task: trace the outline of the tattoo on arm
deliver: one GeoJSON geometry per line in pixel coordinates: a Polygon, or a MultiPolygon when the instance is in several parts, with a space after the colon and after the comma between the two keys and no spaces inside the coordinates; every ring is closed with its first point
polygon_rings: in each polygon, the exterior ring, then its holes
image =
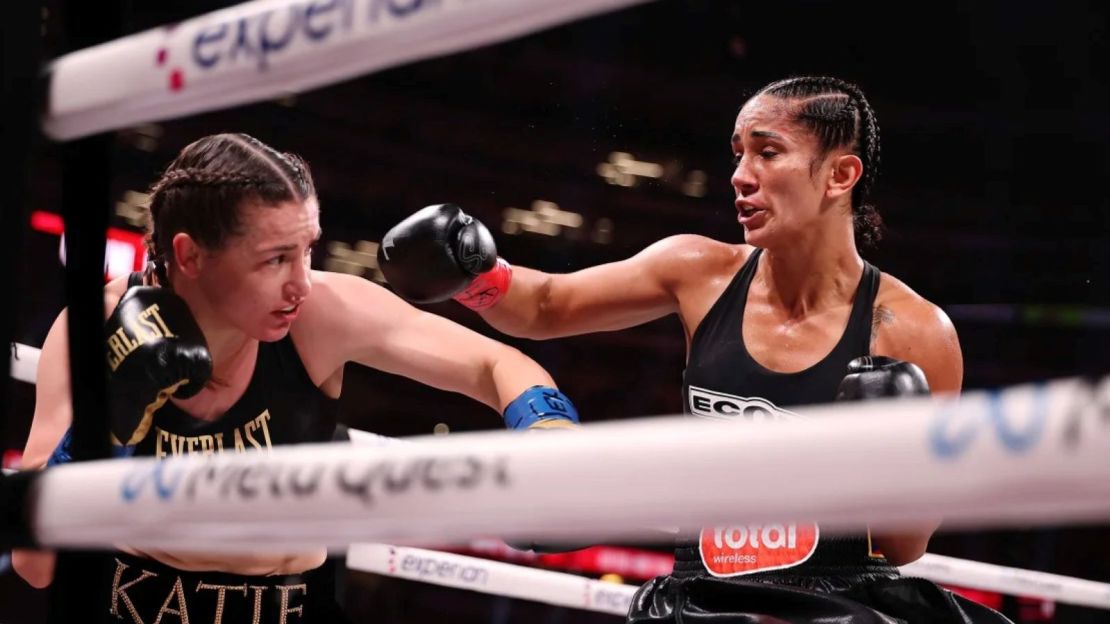
{"type": "Polygon", "coordinates": [[[873,348],[878,337],[879,332],[881,325],[888,325],[894,321],[894,314],[889,308],[879,305],[874,310],[872,320],[871,343],[873,348]]]}

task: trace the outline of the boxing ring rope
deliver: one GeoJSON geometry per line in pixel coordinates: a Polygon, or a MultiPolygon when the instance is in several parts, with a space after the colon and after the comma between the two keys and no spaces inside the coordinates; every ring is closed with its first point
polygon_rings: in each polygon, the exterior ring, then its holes
{"type": "Polygon", "coordinates": [[[616,583],[595,580],[579,576],[432,550],[381,544],[364,544],[352,544],[347,555],[347,565],[349,569],[449,587],[579,609],[614,614],[622,617],[626,614],[637,587],[616,583]]]}
{"type": "Polygon", "coordinates": [[[640,0],[371,0],[254,0],[161,28],[154,29],[62,56],[50,66],[48,102],[42,129],[54,140],[68,140],[144,122],[162,120],[268,99],[323,86],[401,64],[488,45],[578,19],[646,2],[640,0]]]}
{"type": "MultiPolygon", "coordinates": [[[[381,544],[353,544],[348,552],[347,564],[350,569],[438,585],[580,609],[624,615],[637,587],[589,579],[584,577],[437,551],[381,544]]],[[[1062,603],[1110,609],[1110,584],[930,554],[925,554],[920,560],[899,568],[903,576],[924,578],[939,583],[1051,600],[1062,603]]]]}
{"type": "Polygon", "coordinates": [[[11,343],[10,368],[10,375],[12,378],[25,383],[35,384],[37,379],[37,368],[41,350],[37,348],[18,343],[11,343]]]}
{"type": "Polygon", "coordinates": [[[631,538],[628,527],[730,524],[739,518],[752,523],[819,521],[825,533],[868,525],[893,528],[922,516],[943,515],[950,527],[1040,525],[1110,518],[1110,493],[1104,479],[1110,467],[1110,427],[1094,409],[1094,389],[1076,380],[966,394],[962,400],[911,399],[803,409],[804,420],[738,424],[677,417],[593,424],[571,435],[523,436],[513,432],[462,433],[443,438],[418,438],[419,444],[382,448],[370,458],[358,448],[311,445],[275,449],[264,455],[191,456],[98,461],[59,467],[40,476],[34,530],[45,545],[102,547],[124,538],[137,546],[180,547],[206,540],[251,548],[265,544],[340,545],[360,540],[453,541],[486,534],[553,539],[631,538]]]}
{"type": "MultiPolygon", "coordinates": [[[[39,540],[52,546],[104,546],[121,540],[136,545],[181,546],[199,539],[254,549],[274,540],[287,544],[326,544],[339,548],[362,539],[385,539],[416,542],[460,541],[480,535],[578,537],[629,536],[622,527],[667,524],[703,525],[733,519],[827,518],[848,528],[879,517],[895,521],[919,515],[957,515],[965,527],[1011,523],[1034,524],[1110,517],[1110,496],[1100,481],[1106,470],[1110,425],[1099,408],[1110,403],[1110,382],[1093,387],[1076,380],[965,395],[959,402],[921,399],[830,406],[799,410],[819,418],[775,423],[710,423],[686,417],[588,426],[577,432],[540,435],[498,432],[400,440],[351,429],[351,446],[303,445],[261,454],[100,461],[56,467],[41,476],[35,514],[39,540]],[[709,482],[710,493],[728,485],[730,502],[697,505],[704,512],[668,514],[671,508],[692,503],[674,498],[683,488],[696,491],[690,499],[715,498],[682,482],[703,483],[720,473],[752,475],[755,483],[709,482]],[[901,482],[876,476],[876,465],[886,474],[912,476],[910,490],[928,495],[924,500],[903,496],[895,507],[884,501],[901,482]],[[1001,513],[998,518],[968,510],[968,496],[1001,513]],[[836,448],[813,466],[814,444],[836,448]],[[679,448],[701,448],[696,466],[679,448]],[[838,503],[816,496],[821,488],[833,488],[838,503]],[[649,470],[653,476],[651,488],[636,487],[649,470]],[[951,489],[966,490],[960,497],[946,496],[951,489]],[[865,463],[844,460],[869,455],[865,463]],[[660,473],[681,472],[661,480],[660,473]]],[[[347,553],[349,568],[460,588],[615,613],[634,590],[570,575],[446,553],[381,544],[354,544],[347,553]]],[[[940,582],[1110,609],[1110,584],[927,554],[901,572],[940,582]]],[[[16,345],[11,370],[22,370],[37,359],[37,349],[16,345]]]]}

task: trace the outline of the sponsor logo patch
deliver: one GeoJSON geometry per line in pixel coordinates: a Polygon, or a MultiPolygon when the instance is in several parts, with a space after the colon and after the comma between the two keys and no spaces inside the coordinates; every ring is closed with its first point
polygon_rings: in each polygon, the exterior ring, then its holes
{"type": "Polygon", "coordinates": [[[813,523],[788,523],[784,524],[755,524],[711,527],[702,529],[699,538],[699,551],[704,565],[711,575],[718,577],[730,577],[797,566],[810,558],[816,549],[819,539],[819,527],[813,523]]]}
{"type": "Polygon", "coordinates": [[[700,417],[727,420],[738,419],[752,421],[777,420],[800,418],[798,414],[778,407],[768,400],[758,397],[742,397],[723,393],[694,386],[688,386],[688,406],[691,414],[700,417]]]}

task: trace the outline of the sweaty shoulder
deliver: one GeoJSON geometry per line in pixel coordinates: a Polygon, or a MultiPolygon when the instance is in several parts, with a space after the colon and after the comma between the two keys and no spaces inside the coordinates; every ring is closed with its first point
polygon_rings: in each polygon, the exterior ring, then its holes
{"type": "Polygon", "coordinates": [[[336,327],[344,323],[345,316],[344,312],[349,303],[349,291],[354,288],[366,285],[363,278],[355,276],[324,271],[311,271],[312,289],[302,306],[299,317],[291,327],[295,338],[301,335],[312,335],[317,339],[326,335],[336,327]]]}
{"type": "Polygon", "coordinates": [[[649,263],[657,275],[676,288],[688,283],[704,283],[707,278],[725,275],[730,278],[747,259],[755,248],[748,245],[724,243],[707,237],[691,234],[682,234],[664,238],[644,249],[638,256],[649,263]]]}
{"type": "Polygon", "coordinates": [[[326,322],[342,318],[344,309],[349,306],[356,300],[374,296],[377,292],[388,293],[385,289],[371,281],[359,276],[327,271],[314,270],[311,274],[312,290],[303,305],[301,317],[297,321],[298,326],[303,320],[312,323],[322,321],[326,322]]]}
{"type": "Polygon", "coordinates": [[[937,306],[914,291],[902,281],[883,272],[873,314],[872,352],[915,363],[923,368],[934,391],[958,391],[962,380],[962,356],[956,331],[948,316],[937,306]]]}
{"type": "Polygon", "coordinates": [[[360,276],[324,271],[312,271],[312,289],[302,306],[299,316],[291,328],[294,340],[299,344],[304,340],[313,345],[313,350],[329,361],[346,353],[352,340],[373,334],[385,324],[408,312],[416,312],[385,288],[360,276]]]}
{"type": "MultiPolygon", "coordinates": [[[[350,341],[352,306],[366,301],[367,294],[381,288],[358,276],[319,271],[312,271],[312,290],[302,305],[298,319],[293,323],[290,332],[305,367],[314,383],[330,396],[338,397],[342,382],[342,370],[346,360],[345,347],[350,341]]],[[[367,332],[373,328],[364,327],[367,332]]]]}

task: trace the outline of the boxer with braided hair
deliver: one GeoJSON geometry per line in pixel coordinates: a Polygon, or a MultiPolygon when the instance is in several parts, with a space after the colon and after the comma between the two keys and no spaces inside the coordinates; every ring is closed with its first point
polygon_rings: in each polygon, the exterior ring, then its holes
{"type": "MultiPolygon", "coordinates": [[[[114,441],[136,455],[162,458],[178,455],[266,451],[275,445],[332,440],[345,364],[355,362],[468,396],[501,412],[508,427],[521,429],[573,426],[578,414],[544,369],[518,351],[434,315],[421,312],[383,288],[361,277],[311,270],[311,251],[321,235],[315,186],[306,162],[241,133],[206,136],[184,148],[151,190],[149,247],[152,269],[110,282],[105,289],[107,352],[111,373],[109,392],[114,441]]],[[[122,547],[107,560],[103,602],[88,606],[89,621],[158,622],[171,615],[181,621],[238,623],[340,622],[324,548],[289,553],[265,552],[232,555],[206,551],[203,543],[184,553],[122,547]]],[[[23,462],[30,468],[68,460],[66,433],[71,417],[64,311],[47,335],[39,362],[35,414],[23,462]]],[[[45,586],[52,578],[53,554],[23,550],[13,557],[14,568],[34,586],[45,586]]]]}
{"type": "MultiPolygon", "coordinates": [[[[511,265],[498,258],[490,236],[473,236],[478,223],[453,204],[429,206],[387,232],[378,260],[395,291],[414,301],[437,301],[452,297],[475,310],[495,328],[515,336],[543,339],[621,329],[677,313],[686,332],[687,364],[683,384],[686,411],[700,417],[743,420],[793,417],[790,406],[926,392],[958,393],[962,382],[962,356],[955,330],[943,312],[900,281],[867,263],[857,251],[880,240],[882,221],[870,201],[880,159],[879,129],[874,112],[859,87],[832,77],[796,77],[769,84],[743,103],[731,132],[735,205],[747,244],[733,245],[698,236],[680,235],[661,240],[630,259],[565,274],[550,274],[511,265]]],[[[674,574],[647,583],[634,600],[628,622],[640,624],[792,622],[853,623],[998,622],[1006,618],[919,579],[901,579],[895,567],[920,557],[940,520],[926,518],[899,531],[872,534],[863,526],[855,537],[826,536],[812,523],[718,526],[689,531],[677,547],[674,574]]],[[[759,475],[736,475],[738,487],[759,475]]]]}
{"type": "Polygon", "coordinates": [[[818,140],[818,158],[826,155],[833,149],[847,145],[860,158],[862,166],[861,177],[852,190],[851,203],[856,236],[861,247],[868,248],[878,243],[882,235],[882,219],[870,200],[880,167],[880,146],[879,129],[874,111],[858,86],[833,77],[812,77],[778,81],[762,89],[760,93],[782,99],[799,101],[796,120],[813,132],[818,140]]]}
{"type": "Polygon", "coordinates": [[[248,135],[216,135],[220,140],[200,141],[187,148],[168,166],[163,175],[150,189],[150,232],[146,240],[153,269],[160,272],[159,279],[166,284],[165,263],[174,232],[188,231],[199,242],[209,248],[218,248],[241,229],[239,211],[226,209],[248,199],[272,206],[291,200],[303,202],[316,195],[314,183],[306,163],[299,156],[281,153],[248,135]]]}

